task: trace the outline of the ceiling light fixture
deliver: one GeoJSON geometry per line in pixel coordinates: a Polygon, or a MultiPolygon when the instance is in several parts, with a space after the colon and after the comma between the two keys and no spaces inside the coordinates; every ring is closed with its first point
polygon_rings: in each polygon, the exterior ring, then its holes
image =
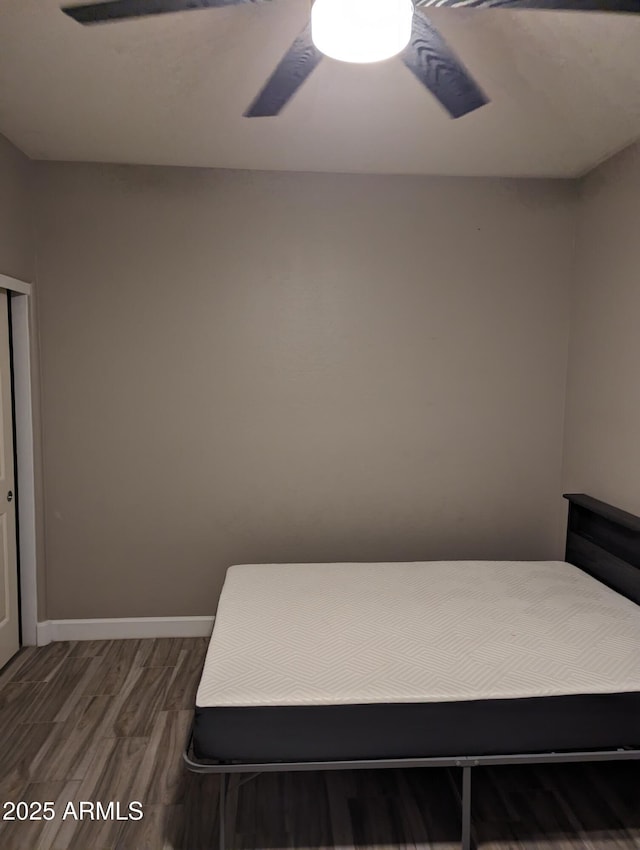
{"type": "Polygon", "coordinates": [[[311,33],[314,44],[324,55],[343,61],[357,63],[367,63],[380,61],[396,55],[406,47],[410,39],[414,9],[412,0],[315,0],[311,12],[311,33]]]}

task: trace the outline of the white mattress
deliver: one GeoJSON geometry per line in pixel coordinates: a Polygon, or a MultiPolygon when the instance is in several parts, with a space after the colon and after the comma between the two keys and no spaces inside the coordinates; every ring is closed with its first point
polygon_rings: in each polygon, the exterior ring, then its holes
{"type": "Polygon", "coordinates": [[[640,607],[566,562],[527,562],[443,561],[402,563],[271,564],[233,566],[228,570],[196,700],[198,707],[393,703],[458,701],[640,691],[640,607]]]}

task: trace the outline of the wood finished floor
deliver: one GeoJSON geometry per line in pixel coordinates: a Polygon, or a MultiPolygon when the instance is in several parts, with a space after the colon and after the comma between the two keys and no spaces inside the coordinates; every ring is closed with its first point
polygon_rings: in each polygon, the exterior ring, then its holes
{"type": "MultiPolygon", "coordinates": [[[[51,822],[0,822],[0,850],[203,850],[217,847],[217,777],[194,776],[183,770],[181,758],[206,645],[205,639],[160,639],[148,640],[63,643],[23,650],[0,674],[0,801],[54,801],[58,817],[51,822]],[[67,802],[83,801],[143,802],[144,817],[140,822],[61,820],[67,802]]],[[[229,802],[229,848],[252,850],[259,848],[407,848],[457,850],[460,827],[453,777],[442,770],[412,770],[301,774],[264,774],[236,789],[238,777],[233,777],[229,802]]],[[[473,807],[476,837],[481,850],[615,850],[640,849],[640,763],[505,767],[475,770],[473,807]]]]}

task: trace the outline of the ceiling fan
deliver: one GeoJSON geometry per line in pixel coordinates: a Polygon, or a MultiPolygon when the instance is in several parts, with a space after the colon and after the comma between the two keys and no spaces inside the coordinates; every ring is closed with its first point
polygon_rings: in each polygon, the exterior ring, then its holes
{"type": "MultiPolygon", "coordinates": [[[[437,7],[484,9],[525,9],[640,14],[640,0],[314,0],[311,10],[311,19],[292,44],[244,115],[248,117],[277,116],[325,55],[350,62],[371,62],[397,55],[422,84],[430,91],[453,118],[461,117],[488,103],[488,99],[430,21],[418,9],[437,7]]],[[[103,2],[63,7],[63,12],[80,23],[87,25],[159,14],[233,5],[263,0],[107,0],[103,2]]]]}

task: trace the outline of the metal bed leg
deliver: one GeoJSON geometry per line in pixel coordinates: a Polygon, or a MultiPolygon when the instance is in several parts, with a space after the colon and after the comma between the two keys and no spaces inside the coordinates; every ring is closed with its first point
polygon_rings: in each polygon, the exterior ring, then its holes
{"type": "Polygon", "coordinates": [[[462,829],[461,846],[462,850],[472,850],[471,835],[471,767],[462,767],[462,829]]]}
{"type": "Polygon", "coordinates": [[[221,773],[220,776],[219,801],[219,850],[226,850],[225,830],[226,812],[227,773],[221,773]]]}

